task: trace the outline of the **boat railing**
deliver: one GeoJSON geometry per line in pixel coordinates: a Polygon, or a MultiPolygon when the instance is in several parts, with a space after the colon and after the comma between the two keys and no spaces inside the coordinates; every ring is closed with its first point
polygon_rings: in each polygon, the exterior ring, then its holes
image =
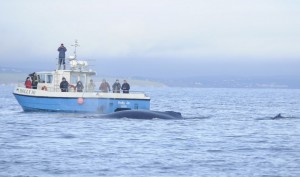
{"type": "MultiPolygon", "coordinates": [[[[38,84],[37,88],[38,90],[42,90],[50,92],[61,92],[61,89],[57,86],[47,86],[43,84],[38,84]]],[[[99,90],[95,90],[93,91],[89,90],[85,90],[84,88],[83,93],[88,93],[105,94],[109,94],[113,93],[112,91],[108,92],[103,92],[99,90]]],[[[137,91],[133,90],[135,91],[131,91],[128,93],[123,93],[121,90],[120,93],[114,93],[117,94],[125,94],[123,95],[130,94],[142,94],[146,96],[148,96],[144,93],[146,92],[141,91],[137,91]]],[[[26,88],[23,81],[23,83],[22,83],[20,82],[16,85],[19,87],[26,88]]],[[[76,88],[72,87],[70,87],[68,92],[76,92],[76,88]]]]}
{"type": "MultiPolygon", "coordinates": [[[[116,94],[126,94],[124,95],[129,94],[145,94],[145,92],[141,91],[131,91],[128,93],[123,93],[122,91],[118,93],[115,93],[116,94]]],[[[103,92],[99,90],[95,90],[94,92],[97,92],[98,94],[101,93],[105,93],[103,94],[108,93],[113,93],[115,92],[109,91],[111,92],[103,92]]]]}

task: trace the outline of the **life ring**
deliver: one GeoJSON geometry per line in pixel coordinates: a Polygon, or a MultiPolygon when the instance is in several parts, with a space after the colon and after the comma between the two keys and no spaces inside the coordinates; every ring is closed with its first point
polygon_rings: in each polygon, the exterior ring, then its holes
{"type": "Polygon", "coordinates": [[[44,86],[40,89],[46,91],[47,91],[47,87],[45,86],[44,86]]]}
{"type": "Polygon", "coordinates": [[[69,84],[69,87],[73,89],[72,91],[76,91],[76,86],[75,86],[71,84],[69,84]]]}

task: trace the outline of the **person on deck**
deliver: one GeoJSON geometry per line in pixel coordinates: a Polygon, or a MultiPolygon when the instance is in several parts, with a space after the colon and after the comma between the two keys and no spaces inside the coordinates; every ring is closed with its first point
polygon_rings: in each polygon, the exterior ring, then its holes
{"type": "Polygon", "coordinates": [[[88,91],[90,92],[94,92],[95,90],[96,85],[95,84],[91,78],[90,81],[88,85],[88,91]]]}
{"type": "Polygon", "coordinates": [[[77,92],[82,92],[84,87],[81,81],[78,81],[76,85],[77,92]]]}
{"type": "Polygon", "coordinates": [[[124,80],[124,84],[123,82],[121,89],[123,90],[123,93],[129,93],[130,87],[130,85],[126,82],[128,81],[124,80]]]}
{"type": "Polygon", "coordinates": [[[25,87],[28,88],[32,88],[32,83],[29,76],[28,78],[27,76],[25,83],[25,87]]]}
{"type": "Polygon", "coordinates": [[[113,91],[113,93],[120,93],[121,85],[119,82],[118,78],[113,85],[112,87],[113,91]]]}
{"type": "Polygon", "coordinates": [[[100,85],[99,90],[101,90],[103,92],[108,93],[106,92],[110,91],[110,86],[108,82],[107,83],[105,79],[103,79],[101,84],[100,85]]]}
{"type": "Polygon", "coordinates": [[[36,73],[35,72],[31,74],[32,85],[32,89],[37,89],[38,81],[38,77],[36,73]]]}
{"type": "Polygon", "coordinates": [[[66,81],[65,77],[63,77],[61,82],[60,85],[61,92],[68,92],[68,89],[69,85],[68,81],[66,81]]]}
{"type": "Polygon", "coordinates": [[[59,64],[58,69],[59,71],[61,68],[61,64],[63,64],[64,71],[65,69],[65,53],[67,50],[65,46],[64,48],[64,44],[60,44],[62,45],[58,48],[59,55],[58,66],[59,64]]]}

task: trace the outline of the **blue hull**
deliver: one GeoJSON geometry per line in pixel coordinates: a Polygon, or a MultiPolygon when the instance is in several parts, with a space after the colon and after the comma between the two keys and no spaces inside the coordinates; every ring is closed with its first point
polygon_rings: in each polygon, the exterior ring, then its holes
{"type": "Polygon", "coordinates": [[[104,98],[82,98],[72,97],[74,98],[66,97],[42,97],[22,95],[13,93],[17,100],[22,107],[24,111],[47,111],[70,112],[91,112],[106,113],[110,113],[115,112],[119,110],[140,110],[138,109],[146,110],[150,110],[150,100],[140,99],[126,99],[104,98]]]}

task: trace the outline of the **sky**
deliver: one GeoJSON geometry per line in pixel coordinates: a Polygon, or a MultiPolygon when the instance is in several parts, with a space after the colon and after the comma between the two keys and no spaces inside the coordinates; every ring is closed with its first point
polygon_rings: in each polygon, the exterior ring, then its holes
{"type": "Polygon", "coordinates": [[[254,75],[285,75],[300,76],[300,0],[253,0],[249,1],[237,0],[100,0],[0,0],[0,67],[13,67],[40,70],[52,70],[56,68],[58,54],[57,49],[62,42],[68,49],[67,56],[72,55],[75,48],[71,46],[77,39],[80,45],[77,50],[78,59],[88,60],[91,68],[97,71],[98,75],[157,77],[183,77],[213,75],[219,76],[254,75]]]}

